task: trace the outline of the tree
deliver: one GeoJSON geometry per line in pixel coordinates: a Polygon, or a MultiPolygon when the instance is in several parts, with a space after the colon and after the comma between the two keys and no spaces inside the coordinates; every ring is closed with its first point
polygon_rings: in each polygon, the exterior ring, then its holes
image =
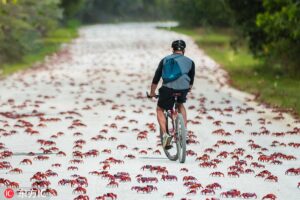
{"type": "Polygon", "coordinates": [[[248,42],[250,49],[254,55],[265,58],[272,66],[276,66],[280,65],[282,69],[296,70],[300,71],[300,57],[299,59],[300,51],[300,2],[297,0],[241,0],[238,1],[234,0],[227,0],[226,2],[229,7],[230,8],[235,22],[236,28],[248,42]]]}
{"type": "Polygon", "coordinates": [[[78,14],[79,11],[83,9],[85,5],[85,1],[83,0],[61,0],[60,7],[63,9],[64,17],[68,19],[74,17],[78,14]]]}
{"type": "Polygon", "coordinates": [[[264,12],[264,8],[262,4],[262,0],[237,0],[239,1],[233,0],[227,0],[226,2],[231,11],[231,14],[235,23],[235,30],[236,28],[238,34],[247,40],[250,49],[253,53],[253,54],[257,56],[261,56],[262,54],[263,49],[262,44],[267,40],[266,35],[262,29],[256,26],[256,17],[258,13],[262,13],[264,12]]]}
{"type": "Polygon", "coordinates": [[[222,0],[175,0],[172,2],[173,8],[173,16],[184,26],[203,26],[207,25],[214,26],[229,26],[231,23],[231,19],[227,10],[225,2],[222,0]]]}
{"type": "Polygon", "coordinates": [[[19,60],[27,53],[36,50],[41,44],[40,39],[48,34],[48,32],[56,28],[58,21],[62,16],[62,11],[58,8],[59,0],[45,0],[41,1],[31,0],[13,1],[15,0],[7,1],[1,5],[0,10],[0,63],[19,60]]]}
{"type": "Polygon", "coordinates": [[[170,0],[108,0],[88,0],[86,4],[85,8],[82,12],[82,18],[84,22],[91,23],[107,22],[124,21],[134,21],[155,20],[159,20],[169,18],[171,12],[168,8],[170,0]]]}
{"type": "Polygon", "coordinates": [[[262,45],[264,50],[264,54],[271,60],[280,63],[282,67],[284,67],[287,69],[300,72],[300,9],[300,2],[297,0],[278,0],[274,1],[270,0],[264,0],[263,5],[265,9],[265,12],[257,14],[256,23],[257,27],[261,28],[266,35],[267,40],[262,45]]]}

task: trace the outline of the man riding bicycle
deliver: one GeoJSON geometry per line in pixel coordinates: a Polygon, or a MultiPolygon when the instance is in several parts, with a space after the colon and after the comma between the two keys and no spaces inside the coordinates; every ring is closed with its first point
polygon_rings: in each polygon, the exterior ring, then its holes
{"type": "Polygon", "coordinates": [[[179,94],[177,101],[178,103],[178,110],[183,116],[186,128],[187,122],[187,117],[185,108],[183,104],[186,102],[186,98],[187,94],[191,89],[193,85],[195,73],[195,65],[193,61],[188,57],[184,56],[186,45],[183,40],[177,40],[172,42],[173,54],[167,56],[161,60],[155,73],[152,83],[151,87],[150,96],[152,97],[156,96],[155,92],[158,84],[161,78],[163,78],[163,83],[159,91],[159,97],[157,105],[157,119],[163,134],[163,147],[167,149],[171,148],[170,144],[172,137],[167,133],[166,126],[166,120],[164,114],[164,110],[170,110],[174,105],[175,100],[174,98],[174,94],[179,94]],[[170,67],[171,68],[178,68],[179,73],[168,75],[172,78],[167,79],[165,74],[176,71],[177,70],[171,69],[166,69],[170,67]]]}

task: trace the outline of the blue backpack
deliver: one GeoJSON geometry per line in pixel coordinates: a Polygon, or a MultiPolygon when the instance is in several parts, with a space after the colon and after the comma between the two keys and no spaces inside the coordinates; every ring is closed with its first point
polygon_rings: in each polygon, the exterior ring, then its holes
{"type": "Polygon", "coordinates": [[[177,58],[183,55],[181,55],[171,58],[165,59],[162,71],[162,78],[164,83],[168,83],[173,81],[179,78],[182,74],[181,69],[177,61],[176,62],[176,58],[177,58]]]}

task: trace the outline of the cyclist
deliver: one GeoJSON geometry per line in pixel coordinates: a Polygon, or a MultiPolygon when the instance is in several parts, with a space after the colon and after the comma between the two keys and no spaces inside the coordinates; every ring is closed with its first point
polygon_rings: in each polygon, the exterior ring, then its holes
{"type": "Polygon", "coordinates": [[[159,89],[159,97],[157,105],[157,119],[161,129],[163,133],[163,147],[167,149],[173,148],[170,144],[172,137],[167,133],[166,128],[166,120],[164,114],[164,110],[169,110],[173,108],[175,101],[173,94],[176,93],[181,93],[177,100],[178,102],[178,110],[183,116],[186,128],[187,122],[187,117],[185,108],[183,104],[186,102],[186,98],[187,94],[191,89],[193,85],[195,73],[195,65],[193,61],[188,57],[184,56],[186,45],[183,40],[177,40],[173,41],[171,46],[173,50],[173,54],[167,56],[161,60],[155,73],[151,86],[150,96],[153,97],[156,95],[155,92],[163,72],[163,68],[165,64],[167,59],[173,58],[177,62],[179,66],[181,71],[181,75],[175,80],[167,83],[163,81],[162,85],[159,89]]]}

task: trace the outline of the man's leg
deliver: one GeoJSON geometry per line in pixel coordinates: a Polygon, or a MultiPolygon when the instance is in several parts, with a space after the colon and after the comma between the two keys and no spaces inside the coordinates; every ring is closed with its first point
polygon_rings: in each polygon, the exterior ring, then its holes
{"type": "Polygon", "coordinates": [[[167,135],[166,126],[166,119],[164,115],[164,110],[158,106],[157,107],[157,118],[161,129],[163,133],[163,141],[162,146],[167,149],[173,148],[172,147],[170,144],[172,138],[168,133],[167,135]]]}
{"type": "Polygon", "coordinates": [[[166,121],[164,113],[164,110],[160,107],[158,105],[156,110],[157,112],[157,119],[161,129],[163,133],[164,133],[168,132],[166,130],[166,121]]]}
{"type": "Polygon", "coordinates": [[[184,121],[186,129],[187,127],[187,117],[186,110],[183,104],[178,104],[178,108],[179,112],[182,114],[184,121]]]}

